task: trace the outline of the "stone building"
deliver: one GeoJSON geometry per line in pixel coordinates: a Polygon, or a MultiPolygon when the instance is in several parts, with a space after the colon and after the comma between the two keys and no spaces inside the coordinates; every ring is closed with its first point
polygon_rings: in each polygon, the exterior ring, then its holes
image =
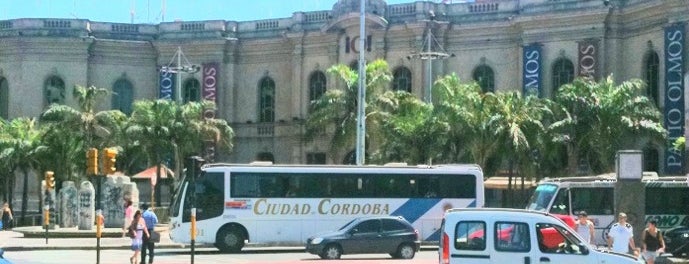
{"type": "MultiPolygon", "coordinates": [[[[249,21],[232,21],[230,17],[209,21],[166,22],[155,25],[100,22],[78,19],[19,19],[0,21],[0,115],[5,119],[23,116],[37,116],[52,102],[76,105],[71,96],[74,85],[94,86],[110,89],[116,94],[100,104],[103,110],[110,108],[129,113],[134,100],[176,96],[176,77],[168,78],[160,70],[162,66],[178,66],[173,58],[180,48],[190,63],[202,66],[198,73],[179,73],[182,99],[186,101],[204,98],[215,100],[218,106],[216,116],[227,120],[236,132],[235,150],[220,161],[249,162],[257,159],[272,160],[278,163],[342,163],[348,153],[328,153],[329,145],[325,140],[305,144],[301,138],[310,100],[330,89],[338,89],[338,80],[324,71],[332,65],[340,63],[352,65],[358,60],[358,52],[365,52],[366,60],[385,59],[394,73],[394,80],[390,88],[407,90],[423,99],[429,78],[456,72],[463,80],[477,80],[485,91],[520,90],[551,98],[559,86],[578,75],[589,75],[599,79],[612,73],[617,81],[639,78],[649,82],[648,95],[656,101],[666,118],[671,137],[675,138],[684,134],[684,97],[689,76],[684,65],[686,25],[689,20],[689,5],[686,0],[486,0],[467,3],[456,1],[421,1],[390,5],[382,0],[367,0],[366,36],[359,36],[359,0],[338,0],[331,10],[295,13],[289,18],[249,21]],[[431,74],[427,74],[427,60],[419,59],[419,53],[430,50],[426,44],[429,36],[433,36],[430,51],[442,51],[452,56],[432,61],[431,74]],[[358,40],[365,37],[365,47],[359,47],[358,40]]],[[[646,148],[646,169],[677,173],[682,169],[684,157],[663,149],[646,148]]]]}

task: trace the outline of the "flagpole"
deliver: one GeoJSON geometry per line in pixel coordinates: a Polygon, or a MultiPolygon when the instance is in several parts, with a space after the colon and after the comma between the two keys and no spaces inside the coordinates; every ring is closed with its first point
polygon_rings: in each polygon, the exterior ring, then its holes
{"type": "Polygon", "coordinates": [[[365,158],[365,125],[366,127],[365,118],[365,90],[366,92],[365,83],[366,74],[365,65],[365,41],[366,37],[365,32],[365,0],[360,0],[360,23],[359,46],[359,51],[358,74],[359,78],[358,87],[357,114],[357,129],[356,152],[356,164],[360,166],[364,164],[365,158]]]}

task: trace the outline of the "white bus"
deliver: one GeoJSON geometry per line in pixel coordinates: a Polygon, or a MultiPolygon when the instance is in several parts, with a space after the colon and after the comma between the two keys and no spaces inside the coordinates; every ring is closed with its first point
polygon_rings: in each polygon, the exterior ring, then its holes
{"type": "MultiPolygon", "coordinates": [[[[307,238],[319,232],[335,230],[356,217],[382,215],[402,216],[418,230],[420,238],[427,241],[438,241],[440,236],[440,224],[445,210],[451,208],[484,207],[483,172],[478,165],[460,165],[408,166],[401,164],[387,166],[278,165],[262,164],[252,165],[211,164],[202,166],[200,175],[196,179],[196,194],[197,244],[212,244],[222,251],[231,252],[241,250],[246,242],[267,245],[304,245],[307,238]]],[[[190,198],[189,178],[182,181],[170,210],[170,237],[174,242],[186,244],[190,243],[190,198]]]]}
{"type": "MultiPolygon", "coordinates": [[[[595,243],[599,245],[605,245],[605,235],[609,229],[617,220],[615,216],[615,198],[614,188],[616,180],[615,172],[596,176],[571,177],[547,179],[541,181],[528,202],[527,209],[542,211],[547,211],[551,213],[575,216],[581,211],[586,211],[590,220],[594,223],[596,232],[595,237],[595,243]]],[[[687,226],[689,222],[689,189],[686,176],[659,177],[653,172],[644,172],[642,181],[645,185],[645,222],[653,219],[657,220],[658,227],[664,229],[677,226],[687,226]]]]}

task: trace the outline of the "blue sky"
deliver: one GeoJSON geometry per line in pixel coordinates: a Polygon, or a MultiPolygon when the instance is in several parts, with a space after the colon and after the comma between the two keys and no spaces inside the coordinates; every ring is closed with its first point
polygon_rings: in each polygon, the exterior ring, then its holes
{"type": "MultiPolygon", "coordinates": [[[[133,23],[153,23],[168,22],[178,20],[187,21],[220,20],[246,21],[263,19],[291,17],[293,12],[302,11],[330,10],[337,0],[0,0],[0,20],[23,18],[72,18],[87,19],[92,21],[126,23],[132,22],[132,12],[134,16],[133,23]],[[161,10],[165,1],[166,10],[163,17],[161,10]]],[[[388,4],[410,3],[416,0],[387,0],[388,4]]]]}

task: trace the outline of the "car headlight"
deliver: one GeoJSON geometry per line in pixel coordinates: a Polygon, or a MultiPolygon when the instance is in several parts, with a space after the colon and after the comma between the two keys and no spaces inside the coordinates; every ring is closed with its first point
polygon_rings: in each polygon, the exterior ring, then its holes
{"type": "Polygon", "coordinates": [[[323,240],[323,238],[319,237],[314,238],[311,242],[311,244],[320,244],[323,240]]]}
{"type": "Polygon", "coordinates": [[[688,238],[689,237],[689,233],[685,233],[681,235],[683,236],[681,237],[688,238]]]}

